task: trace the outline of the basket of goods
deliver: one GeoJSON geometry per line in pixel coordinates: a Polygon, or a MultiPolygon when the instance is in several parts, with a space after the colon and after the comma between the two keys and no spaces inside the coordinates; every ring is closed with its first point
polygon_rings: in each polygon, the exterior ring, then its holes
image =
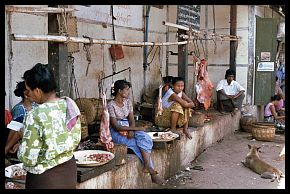
{"type": "Polygon", "coordinates": [[[257,122],[257,118],[255,116],[249,115],[247,116],[242,116],[240,120],[240,125],[242,130],[246,132],[251,133],[252,129],[252,123],[257,122]]]}
{"type": "Polygon", "coordinates": [[[189,118],[189,126],[192,127],[200,127],[204,126],[204,122],[206,117],[203,113],[199,112],[195,112],[191,115],[193,116],[189,118]]]}
{"type": "Polygon", "coordinates": [[[274,123],[264,122],[255,122],[251,124],[252,126],[252,135],[256,140],[265,141],[272,141],[274,136],[275,136],[275,127],[274,123]]]}
{"type": "Polygon", "coordinates": [[[93,122],[93,121],[97,121],[100,120],[100,116],[102,112],[102,99],[92,98],[79,98],[75,100],[75,101],[80,110],[85,112],[84,113],[86,118],[86,122],[89,124],[93,122]]]}

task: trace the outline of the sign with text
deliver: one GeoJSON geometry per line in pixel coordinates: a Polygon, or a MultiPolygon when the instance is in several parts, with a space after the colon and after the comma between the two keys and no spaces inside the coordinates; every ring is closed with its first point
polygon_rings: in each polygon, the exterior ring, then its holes
{"type": "Polygon", "coordinates": [[[182,25],[187,27],[191,27],[196,30],[199,30],[200,28],[200,5],[178,5],[177,8],[177,23],[178,25],[182,25]]]}
{"type": "Polygon", "coordinates": [[[274,62],[261,62],[258,64],[258,68],[257,71],[274,71],[274,62]]]}
{"type": "MultiPolygon", "coordinates": [[[[114,22],[115,25],[120,26],[136,28],[143,28],[143,19],[142,15],[143,11],[142,9],[142,5],[114,5],[113,8],[114,16],[116,19],[114,22]]],[[[108,24],[112,24],[111,7],[110,5],[92,5],[88,7],[86,6],[76,5],[71,6],[79,11],[74,11],[75,17],[98,22],[102,22],[108,24]]]]}

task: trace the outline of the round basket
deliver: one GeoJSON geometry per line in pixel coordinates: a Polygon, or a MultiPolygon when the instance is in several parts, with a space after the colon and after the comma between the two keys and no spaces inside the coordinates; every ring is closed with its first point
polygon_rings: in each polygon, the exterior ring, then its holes
{"type": "Polygon", "coordinates": [[[252,131],[252,123],[257,122],[257,118],[253,116],[243,116],[242,118],[241,116],[240,123],[241,129],[246,132],[251,133],[252,131]]]}
{"type": "Polygon", "coordinates": [[[192,127],[200,127],[204,126],[205,115],[203,113],[199,112],[195,112],[195,113],[191,115],[193,116],[189,118],[189,126],[192,127]]]}
{"type": "Polygon", "coordinates": [[[274,136],[275,136],[275,128],[274,123],[262,122],[255,122],[253,123],[252,124],[252,135],[256,140],[263,141],[272,141],[274,136]]]}
{"type": "MultiPolygon", "coordinates": [[[[88,124],[92,123],[94,121],[99,121],[101,120],[102,108],[102,99],[94,98],[79,98],[75,100],[75,101],[77,105],[81,111],[84,111],[86,118],[88,124]]],[[[107,99],[107,103],[111,100],[107,99]]]]}

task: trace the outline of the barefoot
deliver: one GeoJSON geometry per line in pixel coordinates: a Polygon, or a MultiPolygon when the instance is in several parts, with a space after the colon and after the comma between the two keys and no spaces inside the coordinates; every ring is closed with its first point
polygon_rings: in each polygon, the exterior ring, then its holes
{"type": "Polygon", "coordinates": [[[157,184],[160,185],[165,185],[166,184],[166,180],[164,180],[157,172],[153,174],[151,174],[151,178],[152,182],[157,184]]]}
{"type": "Polygon", "coordinates": [[[188,130],[189,129],[183,129],[183,133],[188,137],[186,138],[192,139],[192,137],[188,130]]]}

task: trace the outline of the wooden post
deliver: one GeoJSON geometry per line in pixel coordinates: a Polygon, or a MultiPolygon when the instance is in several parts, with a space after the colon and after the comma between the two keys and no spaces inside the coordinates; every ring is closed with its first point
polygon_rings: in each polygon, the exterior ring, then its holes
{"type": "MultiPolygon", "coordinates": [[[[188,49],[187,45],[178,45],[178,76],[183,78],[185,82],[185,86],[184,90],[187,94],[186,86],[187,88],[188,82],[188,49]]],[[[180,36],[181,34],[185,34],[187,32],[184,30],[178,29],[178,41],[183,41],[183,40],[180,36]]]]}
{"type": "MultiPolygon", "coordinates": [[[[236,36],[237,32],[237,5],[231,5],[230,16],[230,35],[232,36],[236,36]]],[[[236,62],[237,46],[238,46],[237,41],[230,41],[230,69],[236,71],[236,62]]]]}
{"type": "Polygon", "coordinates": [[[249,14],[249,29],[248,34],[249,32],[248,39],[248,62],[249,66],[248,67],[247,80],[246,103],[252,105],[253,105],[254,100],[253,99],[254,80],[255,66],[255,31],[256,20],[255,15],[255,5],[250,5],[248,9],[249,14]]]}
{"type": "MultiPolygon", "coordinates": [[[[69,94],[69,78],[67,60],[68,56],[67,49],[67,45],[63,43],[53,42],[48,42],[48,63],[49,65],[52,69],[54,73],[58,88],[57,87],[57,92],[59,96],[68,96],[69,94]]],[[[59,27],[58,26],[57,15],[53,13],[48,13],[48,33],[52,35],[59,35],[58,31],[59,27]]],[[[60,21],[62,21],[63,17],[60,17],[60,21]]],[[[58,7],[54,5],[53,5],[50,7],[58,7]]]]}
{"type": "MultiPolygon", "coordinates": [[[[230,35],[232,36],[236,36],[237,20],[237,5],[231,5],[230,10],[230,35]]],[[[230,69],[236,71],[236,57],[237,41],[230,41],[230,69]]]]}

